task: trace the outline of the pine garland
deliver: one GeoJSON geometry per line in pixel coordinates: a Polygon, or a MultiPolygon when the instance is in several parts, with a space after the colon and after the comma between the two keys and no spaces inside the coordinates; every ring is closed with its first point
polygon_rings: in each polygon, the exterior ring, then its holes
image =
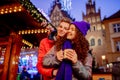
{"type": "Polygon", "coordinates": [[[33,18],[39,22],[47,21],[48,23],[48,20],[44,17],[42,13],[40,12],[39,11],[30,1],[31,0],[19,0],[19,1],[24,8],[25,6],[25,8],[30,14],[33,18]]]}

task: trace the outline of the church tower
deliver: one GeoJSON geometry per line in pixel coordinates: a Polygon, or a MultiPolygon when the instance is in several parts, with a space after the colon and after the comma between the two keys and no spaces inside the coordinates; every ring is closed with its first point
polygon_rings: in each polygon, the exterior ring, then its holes
{"type": "MultiPolygon", "coordinates": [[[[52,24],[53,24],[53,26],[57,27],[61,19],[66,18],[68,18],[71,22],[74,21],[74,20],[67,11],[68,10],[68,6],[65,7],[64,4],[69,2],[65,2],[66,0],[62,1],[64,0],[54,0],[52,4],[51,8],[49,12],[49,16],[52,24]]],[[[68,1],[70,0],[67,0],[68,1]]],[[[69,4],[69,6],[70,6],[70,5],[69,4]]]]}
{"type": "Polygon", "coordinates": [[[101,21],[102,23],[101,16],[101,12],[99,8],[97,12],[96,10],[96,6],[95,1],[89,0],[88,1],[86,4],[86,14],[82,13],[82,17],[84,21],[85,19],[85,21],[90,23],[90,30],[89,30],[87,35],[86,36],[86,37],[89,42],[90,48],[94,49],[93,50],[93,53],[96,53],[94,54],[97,60],[97,61],[99,64],[100,66],[102,64],[102,60],[101,56],[105,54],[106,53],[105,50],[106,49],[105,44],[105,39],[104,26],[103,28],[101,21]]]}

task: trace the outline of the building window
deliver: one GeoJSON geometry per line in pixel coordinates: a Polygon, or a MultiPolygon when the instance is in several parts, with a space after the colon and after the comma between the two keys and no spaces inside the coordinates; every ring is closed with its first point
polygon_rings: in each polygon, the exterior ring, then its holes
{"type": "Polygon", "coordinates": [[[94,46],[95,44],[95,39],[92,38],[90,41],[91,46],[94,46]]]}
{"type": "Polygon", "coordinates": [[[93,8],[92,9],[92,13],[94,13],[95,12],[93,8]]]}
{"type": "Polygon", "coordinates": [[[101,45],[101,39],[98,39],[98,45],[101,45]]]}
{"type": "Polygon", "coordinates": [[[97,17],[97,22],[99,22],[100,21],[100,17],[98,15],[97,17]]]}
{"type": "Polygon", "coordinates": [[[91,23],[91,18],[88,18],[89,23],[91,23]]]}
{"type": "Polygon", "coordinates": [[[92,21],[94,24],[95,20],[95,17],[92,17],[92,21]]]}
{"type": "Polygon", "coordinates": [[[119,51],[120,53],[120,41],[116,42],[116,51],[119,51]]]}
{"type": "Polygon", "coordinates": [[[97,27],[93,26],[94,31],[97,29],[95,28],[97,27]]]}
{"type": "Polygon", "coordinates": [[[120,32],[120,23],[116,23],[118,24],[113,24],[113,28],[114,32],[120,32]]]}

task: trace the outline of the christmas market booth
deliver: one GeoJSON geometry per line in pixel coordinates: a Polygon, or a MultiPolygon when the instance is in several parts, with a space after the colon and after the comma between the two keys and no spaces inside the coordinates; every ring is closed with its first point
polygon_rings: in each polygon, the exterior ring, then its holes
{"type": "Polygon", "coordinates": [[[0,80],[16,80],[17,74],[20,70],[18,67],[21,66],[25,66],[29,64],[28,68],[31,69],[31,68],[35,68],[36,61],[36,57],[38,53],[38,48],[40,40],[47,36],[47,30],[40,24],[45,21],[48,22],[49,22],[43,14],[28,0],[0,0],[0,80]],[[30,62],[33,60],[34,60],[34,62],[30,62]]]}

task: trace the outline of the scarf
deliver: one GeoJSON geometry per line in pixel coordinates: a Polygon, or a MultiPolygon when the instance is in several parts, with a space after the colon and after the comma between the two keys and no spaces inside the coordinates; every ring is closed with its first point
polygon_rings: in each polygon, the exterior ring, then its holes
{"type": "MultiPolygon", "coordinates": [[[[54,80],[72,80],[72,66],[71,61],[64,59],[61,63],[61,64],[59,68],[58,72],[56,76],[56,79],[54,80]]],[[[72,49],[72,42],[71,44],[70,40],[66,40],[63,45],[62,47],[63,51],[65,49],[72,49]]]]}

